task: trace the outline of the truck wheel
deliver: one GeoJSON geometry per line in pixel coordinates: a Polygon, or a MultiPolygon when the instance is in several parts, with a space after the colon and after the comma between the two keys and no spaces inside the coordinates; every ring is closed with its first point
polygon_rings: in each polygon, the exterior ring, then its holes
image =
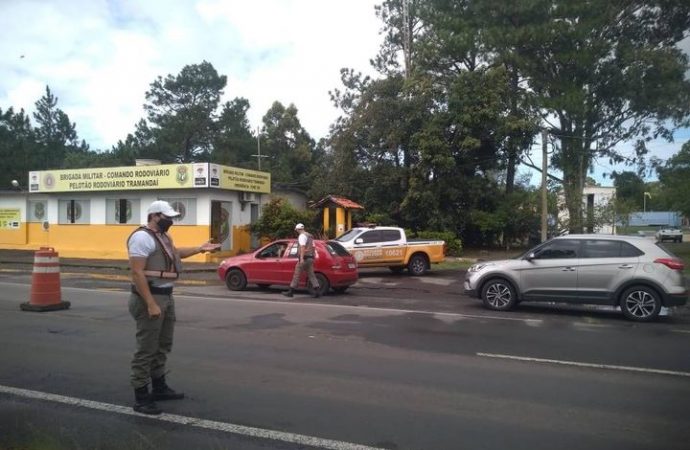
{"type": "Polygon", "coordinates": [[[425,274],[429,267],[429,265],[425,256],[418,254],[414,254],[410,259],[408,263],[408,270],[411,275],[415,276],[419,276],[425,274]]]}

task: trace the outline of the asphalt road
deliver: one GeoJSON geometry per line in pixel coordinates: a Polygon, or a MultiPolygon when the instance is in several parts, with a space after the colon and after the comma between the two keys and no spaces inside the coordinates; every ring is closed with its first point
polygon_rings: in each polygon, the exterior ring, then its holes
{"type": "Polygon", "coordinates": [[[158,419],[131,414],[132,393],[128,383],[128,366],[134,344],[133,323],[127,312],[126,271],[62,268],[62,296],[73,303],[69,310],[46,313],[22,312],[18,305],[29,297],[30,277],[24,268],[5,264],[0,274],[0,448],[34,449],[108,448],[112,449],[238,449],[281,448],[494,449],[580,448],[599,449],[685,449],[690,438],[687,415],[690,404],[690,323],[685,308],[651,325],[626,322],[613,310],[527,305],[505,315],[487,311],[476,301],[460,295],[461,275],[440,271],[418,278],[391,275],[383,271],[365,271],[359,283],[345,294],[315,300],[303,295],[288,301],[276,289],[230,292],[208,272],[189,274],[176,290],[178,323],[168,378],[173,388],[187,392],[186,400],[161,403],[167,413],[158,419]]]}

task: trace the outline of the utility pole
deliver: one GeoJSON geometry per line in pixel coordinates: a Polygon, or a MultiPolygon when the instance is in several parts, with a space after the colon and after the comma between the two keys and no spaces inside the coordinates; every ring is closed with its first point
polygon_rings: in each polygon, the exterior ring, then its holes
{"type": "Polygon", "coordinates": [[[257,157],[258,163],[258,169],[260,172],[261,168],[261,158],[266,158],[269,156],[267,155],[261,155],[260,146],[260,128],[261,127],[257,126],[257,154],[251,155],[252,156],[257,157]]]}
{"type": "Polygon", "coordinates": [[[547,146],[548,132],[544,127],[541,132],[542,148],[542,175],[541,198],[541,242],[547,241],[547,210],[548,206],[547,197],[547,178],[548,156],[547,146]]]}

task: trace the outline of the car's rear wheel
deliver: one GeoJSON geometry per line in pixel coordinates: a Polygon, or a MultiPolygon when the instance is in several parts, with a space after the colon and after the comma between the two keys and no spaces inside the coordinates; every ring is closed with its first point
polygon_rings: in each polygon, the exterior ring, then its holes
{"type": "Polygon", "coordinates": [[[229,290],[237,291],[244,290],[247,284],[246,276],[241,270],[237,269],[232,269],[227,272],[225,280],[226,284],[229,290]]]}
{"type": "Polygon", "coordinates": [[[416,254],[411,257],[408,263],[408,270],[411,275],[415,276],[419,276],[425,274],[428,269],[429,264],[426,257],[420,254],[416,254]]]}
{"type": "Polygon", "coordinates": [[[622,293],[620,300],[620,306],[623,313],[626,318],[634,321],[645,322],[653,320],[658,316],[662,305],[659,294],[655,290],[645,286],[633,286],[622,293]]]}
{"type": "Polygon", "coordinates": [[[504,311],[510,310],[517,303],[517,297],[514,289],[508,281],[500,278],[496,278],[488,281],[482,288],[481,296],[484,306],[491,310],[504,311]]]}
{"type": "MultiPolygon", "coordinates": [[[[316,273],[315,275],[318,281],[319,285],[319,294],[322,296],[326,295],[329,292],[330,288],[330,284],[326,276],[320,273],[316,273]]],[[[311,292],[313,292],[313,288],[310,281],[309,283],[308,281],[308,287],[311,292]]]]}

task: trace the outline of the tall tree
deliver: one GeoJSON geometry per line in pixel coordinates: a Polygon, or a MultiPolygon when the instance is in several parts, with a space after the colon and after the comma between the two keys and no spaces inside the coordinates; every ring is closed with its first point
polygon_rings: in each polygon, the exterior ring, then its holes
{"type": "Polygon", "coordinates": [[[228,79],[225,75],[219,75],[211,63],[204,61],[200,64],[186,65],[177,76],[169,75],[164,79],[158,76],[147,93],[144,107],[147,113],[147,121],[137,124],[137,133],[145,139],[150,137],[149,142],[140,142],[141,156],[152,157],[165,161],[190,162],[209,159],[211,152],[218,106],[228,79]]]}
{"type": "Polygon", "coordinates": [[[266,161],[262,163],[262,170],[269,169],[275,182],[286,183],[307,191],[311,186],[311,174],[315,145],[314,141],[300,123],[297,108],[291,103],[287,108],[276,100],[263,117],[263,126],[261,132],[262,153],[267,156],[266,161]]]}
{"type": "Polygon", "coordinates": [[[504,2],[500,0],[486,0],[484,4],[493,14],[492,28],[503,27],[504,48],[514,48],[516,66],[527,78],[537,106],[541,111],[551,133],[560,140],[552,160],[553,165],[563,171],[564,194],[573,232],[581,232],[583,228],[582,191],[587,173],[596,158],[606,158],[611,162],[632,162],[618,152],[615,146],[622,141],[637,139],[637,155],[640,159],[646,152],[645,142],[655,137],[670,137],[669,121],[674,125],[682,124],[690,110],[690,82],[684,78],[688,67],[688,57],[675,45],[686,37],[690,22],[690,4],[681,0],[614,0],[598,3],[582,0],[535,0],[527,2],[504,2]]]}
{"type": "Polygon", "coordinates": [[[690,178],[690,140],[684,144],[679,152],[668,160],[665,164],[657,168],[659,179],[663,187],[663,195],[666,199],[675,210],[682,212],[685,217],[690,217],[690,183],[687,182],[690,178]]]}
{"type": "Polygon", "coordinates": [[[69,116],[57,107],[58,98],[53,95],[50,89],[47,85],[45,93],[35,104],[37,110],[32,114],[37,123],[36,132],[36,138],[40,148],[36,168],[53,169],[62,167],[65,156],[68,148],[76,148],[80,146],[84,149],[88,148],[84,142],[79,143],[75,124],[70,122],[69,116]]]}
{"type": "Polygon", "coordinates": [[[23,109],[16,113],[12,107],[3,112],[0,108],[0,190],[9,189],[12,180],[17,180],[23,189],[27,188],[27,178],[29,170],[34,170],[38,167],[38,157],[39,147],[36,141],[35,133],[28,116],[23,109]]]}
{"type": "Polygon", "coordinates": [[[244,98],[236,98],[231,101],[225,103],[215,125],[215,135],[213,141],[213,150],[211,156],[211,160],[218,163],[257,169],[259,165],[257,157],[251,156],[257,153],[257,137],[252,134],[247,116],[247,112],[250,106],[249,101],[244,98]]]}
{"type": "Polygon", "coordinates": [[[612,176],[616,190],[616,197],[621,202],[627,202],[628,205],[634,206],[638,210],[642,210],[644,197],[646,189],[644,181],[639,175],[634,172],[626,171],[621,172],[614,172],[612,176]]]}

